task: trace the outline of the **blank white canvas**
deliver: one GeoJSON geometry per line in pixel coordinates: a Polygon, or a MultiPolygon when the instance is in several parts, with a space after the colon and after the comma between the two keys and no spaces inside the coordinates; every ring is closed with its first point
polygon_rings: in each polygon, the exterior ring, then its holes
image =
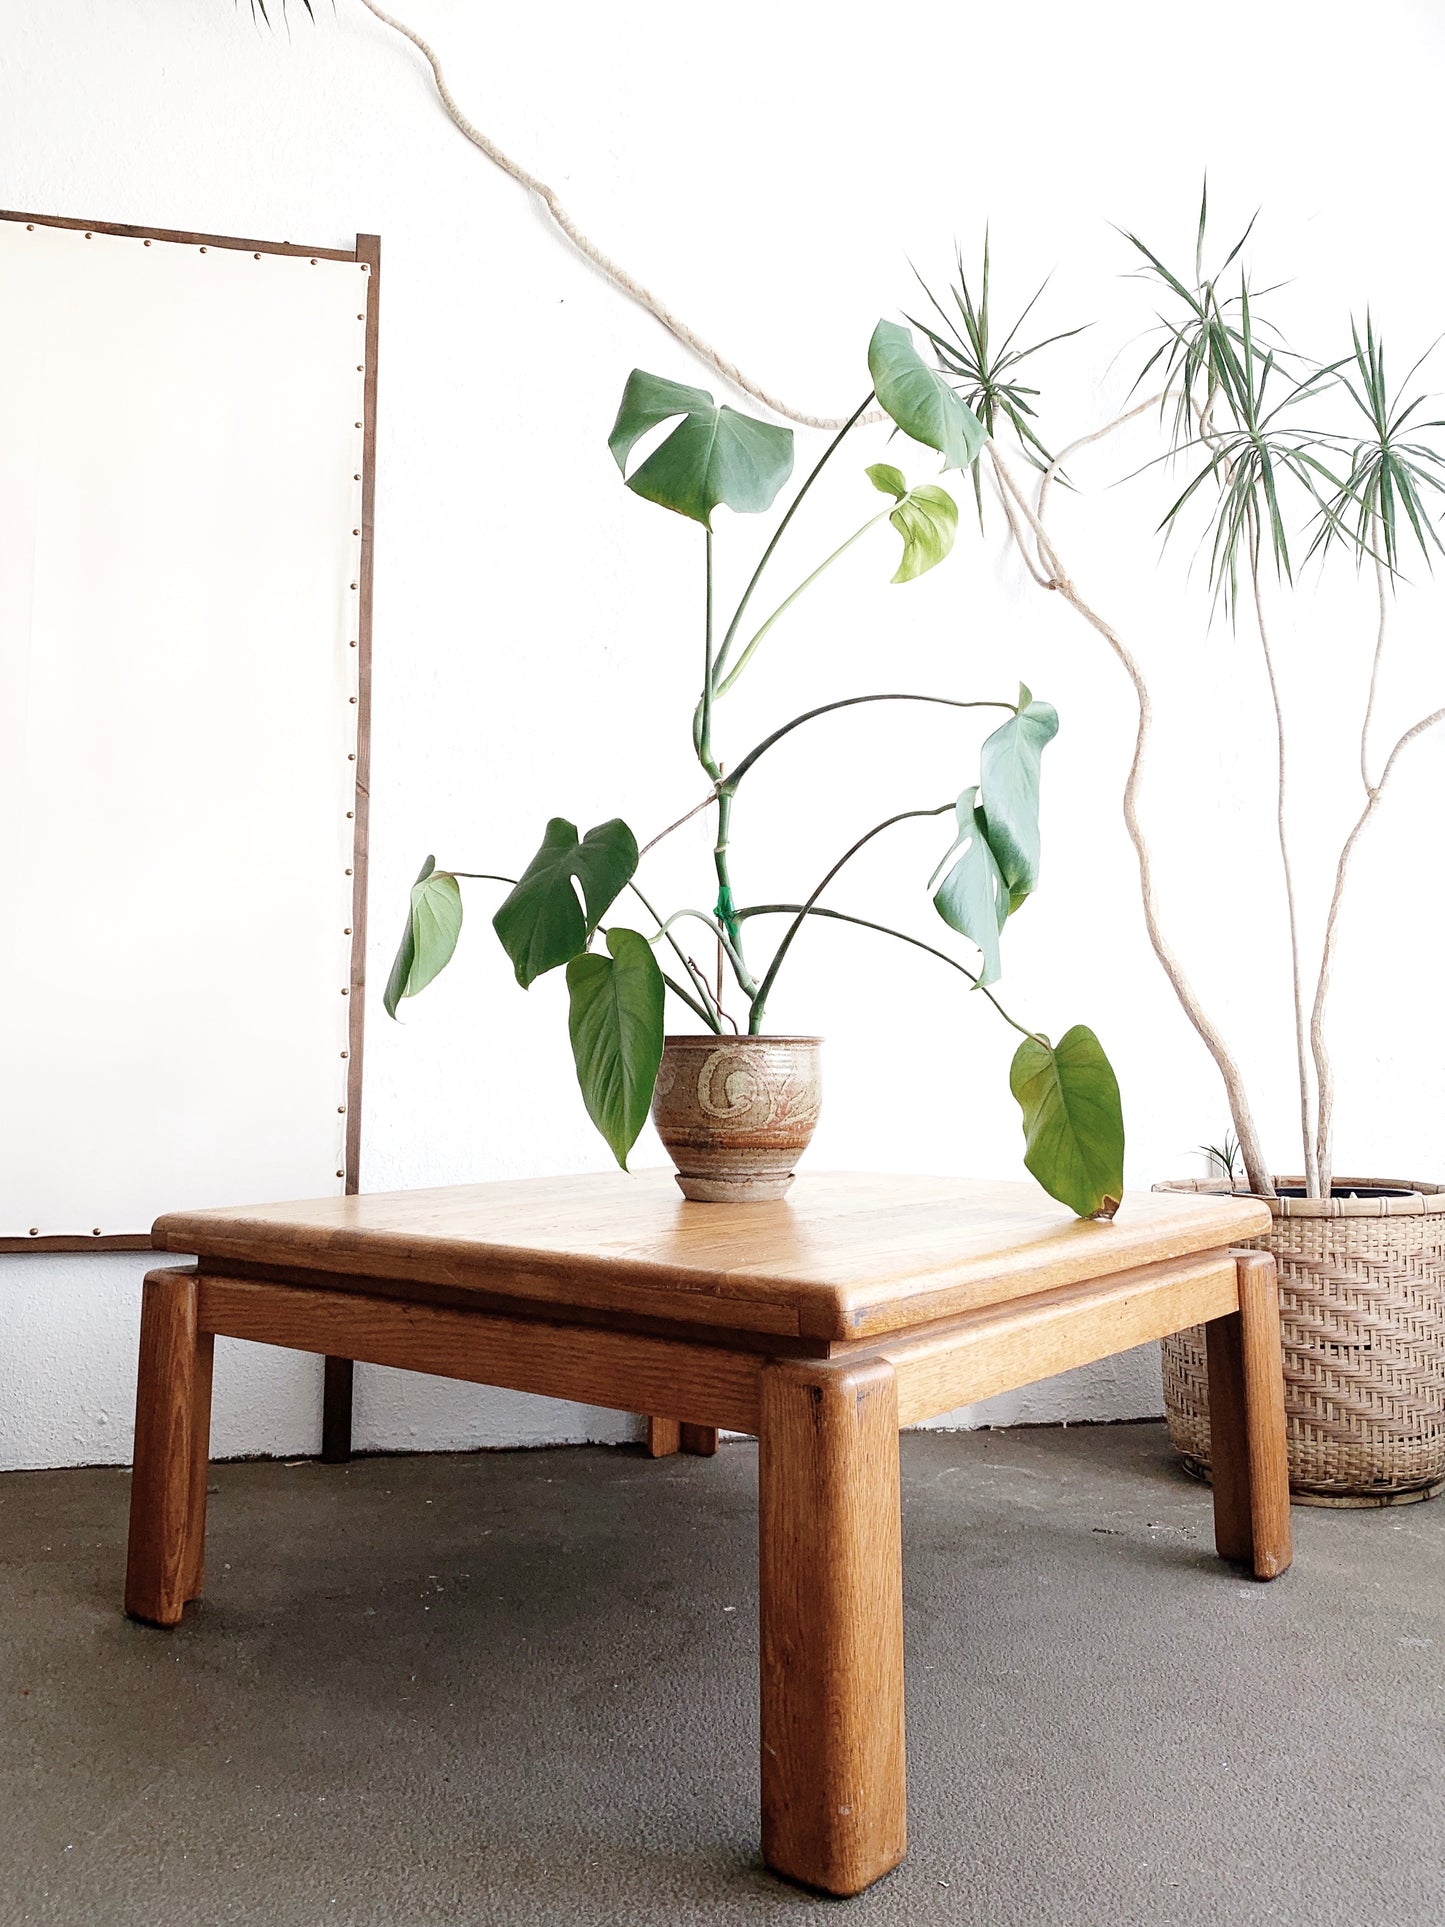
{"type": "Polygon", "coordinates": [[[365,276],[359,265],[0,222],[0,1139],[0,1236],[139,1232],[165,1209],[339,1192],[344,1161],[357,683],[365,276]]]}

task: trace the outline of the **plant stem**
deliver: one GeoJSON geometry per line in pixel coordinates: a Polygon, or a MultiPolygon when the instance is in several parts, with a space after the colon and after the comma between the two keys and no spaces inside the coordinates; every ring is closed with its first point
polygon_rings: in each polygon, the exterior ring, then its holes
{"type": "Polygon", "coordinates": [[[838,430],[797,492],[769,541],[746,587],[729,625],[718,655],[717,669],[719,673],[724,668],[739,626],[756,586],[794,515],[827,462],[846,436],[863,415],[874,397],[871,388],[864,400],[838,430]]]}
{"type": "Polygon", "coordinates": [[[989,987],[983,984],[980,978],[947,953],[890,926],[821,906],[806,908],[797,904],[770,904],[744,907],[737,912],[739,921],[758,915],[799,913],[833,919],[885,934],[935,957],[963,975],[982,993],[1009,1025],[1022,1035],[1041,1042],[1046,1040],[1019,1023],[1004,1009],[989,987]]]}
{"type": "Polygon", "coordinates": [[[782,614],[840,557],[876,524],[893,512],[886,508],[870,518],[834,551],[780,603],[751,638],[736,662],[718,684],[716,693],[719,698],[726,694],[747,666],[763,639],[782,614]]]}
{"type": "Polygon", "coordinates": [[[721,929],[717,919],[705,912],[694,908],[683,908],[672,913],[661,926],[656,935],[660,936],[669,933],[672,925],[681,919],[689,918],[700,922],[721,945],[745,994],[750,994],[748,986],[751,982],[742,959],[725,931],[721,929]]]}
{"type": "Polygon", "coordinates": [[[703,811],[711,806],[716,797],[716,790],[712,789],[706,797],[639,848],[639,858],[647,853],[668,836],[703,811]]]}
{"type": "Polygon", "coordinates": [[[954,802],[950,801],[940,806],[900,812],[874,826],[858,839],[828,871],[801,907],[783,938],[761,983],[752,999],[749,1016],[749,1035],[759,1034],[767,1000],[781,965],[806,918],[812,911],[821,893],[845,865],[873,838],[901,821],[947,814],[955,808],[954,802]]]}
{"type": "Polygon", "coordinates": [[[933,704],[961,709],[994,708],[1016,713],[1017,704],[998,701],[971,701],[943,698],[927,694],[895,693],[880,693],[848,698],[822,705],[798,716],[774,731],[746,755],[722,785],[726,790],[735,791],[742,778],[764,753],[782,738],[801,725],[827,713],[866,703],[901,701],[933,704]]]}
{"type": "Polygon", "coordinates": [[[629,886],[644,908],[659,926],[658,936],[666,935],[670,945],[702,996],[704,1008],[692,1005],[716,1033],[722,1031],[720,1004],[713,1010],[711,993],[705,979],[668,930],[655,907],[633,880],[629,886]]]}
{"type": "Polygon", "coordinates": [[[1021,527],[1011,514],[1009,523],[1026,564],[1041,586],[1058,593],[1106,642],[1130,680],[1139,711],[1134,750],[1122,797],[1122,811],[1138,867],[1143,912],[1150,943],[1180,1005],[1218,1067],[1226,1089],[1233,1123],[1251,1188],[1263,1197],[1275,1195],[1269,1163],[1265,1160],[1241,1071],[1223,1036],[1204,1009],[1183,968],[1163,934],[1154,884],[1152,851],[1139,819],[1137,802],[1152,726],[1152,697],[1139,664],[1110,624],[1084,600],[1064,567],[1045,526],[1023,492],[995,443],[989,442],[989,456],[1003,499],[1014,503],[1037,544],[1037,563],[1023,542],[1021,527]]]}
{"type": "Polygon", "coordinates": [[[721,1026],[715,1022],[710,1013],[675,980],[663,971],[663,980],[669,989],[715,1032],[720,1034],[721,1026]]]}
{"type": "Polygon", "coordinates": [[[1307,1053],[1304,1001],[1296,904],[1286,818],[1287,780],[1285,723],[1282,702],[1264,614],[1259,568],[1258,527],[1252,504],[1248,511],[1249,560],[1256,623],[1273,705],[1276,742],[1276,834],[1284,880],[1289,930],[1301,1125],[1307,1197],[1321,1197],[1316,1135],[1311,1127],[1311,1102],[1313,1094],[1307,1053]]]}
{"type": "Polygon", "coordinates": [[[705,530],[706,548],[705,663],[704,682],[701,701],[701,722],[696,746],[699,759],[707,773],[716,784],[720,773],[712,756],[711,729],[715,674],[713,647],[713,538],[711,528],[705,530]]]}
{"type": "MultiPolygon", "coordinates": [[[[865,399],[837,431],[798,490],[766,546],[736,608],[715,659],[713,652],[713,600],[711,530],[707,536],[707,618],[703,701],[693,729],[700,762],[716,785],[721,782],[721,772],[713,757],[711,739],[712,705],[722,686],[718,683],[748,604],[785,531],[825,465],[874,398],[871,388],[865,399]]],[[[730,941],[730,959],[744,994],[751,999],[756,993],[756,985],[744,963],[741,931],[732,915],[733,902],[728,855],[731,813],[731,794],[717,794],[718,816],[713,859],[718,883],[717,922],[730,941]]]]}
{"type": "Polygon", "coordinates": [[[757,985],[745,965],[740,931],[734,913],[728,854],[733,796],[730,789],[725,786],[719,788],[717,800],[718,814],[714,855],[714,862],[719,891],[715,913],[717,926],[729,939],[729,955],[741,990],[750,1000],[757,994],[757,985]]]}
{"type": "MultiPolygon", "coordinates": [[[[712,752],[711,732],[716,668],[713,644],[713,554],[711,529],[706,530],[706,583],[704,681],[701,701],[694,722],[694,745],[700,762],[714,783],[718,817],[714,848],[714,863],[719,889],[716,910],[717,928],[725,931],[730,940],[730,956],[744,995],[751,998],[756,988],[742,960],[740,933],[732,919],[732,896],[728,859],[731,794],[720,787],[722,772],[712,752]]],[[[720,997],[715,1002],[721,1015],[720,997]]]]}

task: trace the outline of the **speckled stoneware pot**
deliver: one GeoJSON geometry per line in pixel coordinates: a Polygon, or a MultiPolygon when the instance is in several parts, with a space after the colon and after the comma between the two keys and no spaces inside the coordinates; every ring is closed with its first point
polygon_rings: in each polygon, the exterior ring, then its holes
{"type": "Polygon", "coordinates": [[[709,1034],[667,1037],[651,1111],[660,1138],[677,1166],[676,1181],[687,1199],[704,1202],[743,1202],[781,1198],[792,1183],[795,1165],[813,1136],[821,1104],[820,1039],[812,1037],[723,1037],[709,1034]]]}

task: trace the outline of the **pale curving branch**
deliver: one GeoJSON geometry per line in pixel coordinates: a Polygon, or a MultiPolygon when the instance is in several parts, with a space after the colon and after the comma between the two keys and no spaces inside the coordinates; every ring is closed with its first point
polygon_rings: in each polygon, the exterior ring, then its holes
{"type": "Polygon", "coordinates": [[[1363,786],[1368,799],[1373,789],[1369,774],[1368,759],[1369,740],[1376,703],[1386,636],[1388,600],[1386,590],[1386,569],[1382,558],[1376,553],[1374,560],[1377,590],[1378,612],[1377,636],[1360,739],[1360,772],[1363,786]]]}
{"type": "Polygon", "coordinates": [[[1319,1088],[1317,1155],[1322,1196],[1329,1197],[1333,1174],[1333,1116],[1334,1084],[1332,1066],[1324,1039],[1324,1016],[1337,937],[1337,925],[1351,858],[1358,840],[1377,809],[1399,757],[1409,744],[1445,719],[1445,706],[1420,719],[1399,737],[1386,760],[1379,779],[1369,793],[1368,801],[1342,847],[1337,866],[1334,888],[1327,918],[1320,972],[1311,1016],[1310,1033],[1319,1088]]]}
{"type": "Polygon", "coordinates": [[[1270,1167],[1264,1155],[1240,1067],[1218,1027],[1207,1013],[1162,929],[1154,881],[1152,851],[1138,816],[1138,797],[1153,721],[1152,697],[1138,662],[1111,625],[1084,599],[1063,566],[1050,534],[1013,476],[996,443],[989,442],[990,461],[1002,492],[1013,502],[1037,543],[1037,564],[1045,572],[1042,585],[1058,593],[1105,641],[1132,683],[1138,710],[1135,746],[1122,797],[1122,811],[1139,872],[1143,913],[1151,946],[1181,1006],[1220,1071],[1250,1186],[1262,1196],[1275,1195],[1270,1167]]]}
{"type": "MultiPolygon", "coordinates": [[[[726,381],[774,413],[807,427],[834,431],[844,426],[847,418],[823,417],[800,411],[758,384],[671,310],[666,303],[592,242],[562,204],[553,188],[511,158],[492,139],[469,120],[451,92],[436,53],[420,34],[370,0],[359,2],[378,21],[410,42],[429,65],[441,105],[459,132],[502,171],[539,199],[554,224],[589,262],[624,293],[648,311],[671,334],[726,381]]],[[[871,423],[888,419],[880,408],[863,418],[871,423]]]]}
{"type": "Polygon", "coordinates": [[[1049,490],[1067,459],[1076,452],[1103,439],[1142,414],[1160,405],[1167,397],[1170,391],[1166,389],[1139,403],[1097,429],[1076,439],[1061,449],[1047,465],[1040,483],[1036,506],[1037,515],[1042,519],[1049,490]]]}
{"type": "Polygon", "coordinates": [[[1306,1047],[1303,985],[1295,888],[1287,832],[1287,768],[1284,712],[1265,615],[1259,572],[1258,527],[1252,505],[1248,512],[1249,565],[1258,635],[1269,686],[1275,723],[1276,751],[1276,835],[1284,882],[1289,934],[1301,1133],[1307,1195],[1312,1198],[1321,1197],[1316,1136],[1312,1130],[1310,1070],[1306,1047]]]}

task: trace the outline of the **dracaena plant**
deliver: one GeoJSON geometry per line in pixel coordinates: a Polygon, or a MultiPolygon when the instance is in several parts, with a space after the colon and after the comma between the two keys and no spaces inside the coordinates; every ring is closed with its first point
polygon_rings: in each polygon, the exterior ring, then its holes
{"type": "Polygon", "coordinates": [[[957,503],[938,481],[909,484],[897,465],[877,461],[863,472],[887,500],[758,621],[753,604],[785,533],[816,480],[877,400],[884,417],[913,442],[942,455],[944,472],[972,470],[987,439],[979,418],[921,357],[907,328],[883,320],[872,335],[867,359],[873,387],[788,500],[725,627],[713,618],[713,516],[720,506],[744,515],[770,511],[793,473],[793,432],[718,405],[707,392],[635,370],[627,384],[608,444],[630,491],[699,525],[706,587],[700,694],[691,721],[691,743],[709,786],[706,798],[662,835],[706,809],[715,815],[709,910],[658,910],[638,876],[645,850],[620,816],[580,833],[570,820],[554,816],[520,877],[439,868],[429,856],[414,885],[402,941],[384,997],[389,1014],[432,981],[453,955],[464,916],[460,878],[509,886],[491,922],[524,990],[548,971],[565,970],[571,1041],[582,1097],[597,1127],[622,1166],[647,1117],[663,1049],[666,1000],[671,996],[711,1032],[737,1031],[736,1007],[750,1035],[760,1033],[777,978],[809,918],[856,925],[922,950],[965,979],[1020,1036],[1008,1082],[1023,1114],[1026,1166],[1050,1193],[1082,1215],[1112,1215],[1122,1189],[1123,1127],[1117,1081],[1093,1032],[1075,1025],[1057,1043],[1009,1015],[997,995],[1002,927],[1026,902],[1038,879],[1040,761],[1059,724],[1055,711],[1024,688],[1011,700],[893,690],[827,701],[781,722],[740,756],[723,761],[718,748],[719,710],[774,628],[818,577],[885,520],[901,541],[892,582],[905,585],[946,560],[955,541],[957,503]],[[760,904],[739,896],[732,870],[735,812],[753,770],[797,731],[830,712],[867,704],[938,706],[1003,714],[978,751],[977,771],[957,796],[900,809],[856,836],[820,880],[792,901],[760,904]],[[972,964],[934,944],[822,900],[857,852],[899,824],[922,816],[951,819],[933,876],[919,879],[941,920],[978,953],[972,964]],[[713,980],[693,960],[678,933],[688,919],[702,922],[721,962],[713,980]],[[645,915],[645,929],[613,919],[625,892],[645,915]],[[774,918],[783,922],[771,947],[754,941],[774,918]],[[640,441],[665,430],[648,454],[629,468],[640,441]],[[723,966],[736,989],[723,991],[723,966]]]}
{"type": "Polygon", "coordinates": [[[1147,932],[1178,999],[1217,1064],[1227,1092],[1234,1132],[1212,1159],[1233,1174],[1237,1157],[1252,1189],[1271,1197],[1275,1189],[1241,1064],[1197,993],[1165,934],[1154,885],[1155,853],[1137,808],[1153,720],[1150,692],[1142,664],[1104,612],[1083,598],[1047,518],[1051,491],[1065,463],[1143,415],[1157,418],[1164,451],[1155,459],[1185,476],[1158,526],[1166,538],[1193,523],[1213,604],[1255,636],[1265,674],[1275,755],[1276,901],[1290,945],[1298,1111],[1306,1195],[1331,1196],[1334,1152],[1334,1076],[1326,1023],[1331,973],[1346,892],[1363,835],[1376,818],[1404,753],[1445,721],[1445,706],[1427,710],[1386,745],[1378,744],[1377,707],[1396,597],[1407,588],[1406,563],[1426,574],[1443,547],[1437,526],[1445,484],[1444,421],[1428,418],[1427,397],[1413,388],[1420,361],[1397,386],[1387,379],[1385,349],[1367,310],[1342,354],[1321,361],[1292,350],[1267,317],[1272,287],[1253,284],[1243,262],[1252,221],[1216,263],[1209,260],[1207,188],[1199,206],[1192,263],[1174,266],[1135,233],[1123,236],[1156,305],[1153,340],[1122,413],[1051,455],[1039,428],[1039,390],[1024,363],[1048,341],[1017,347],[1018,324],[1003,333],[991,317],[987,242],[982,275],[971,283],[960,257],[956,283],[932,303],[924,329],[942,371],[994,431],[986,456],[1013,541],[1033,581],[1068,604],[1110,648],[1130,678],[1139,710],[1135,748],[1122,799],[1137,858],[1147,932]],[[1358,732],[1359,813],[1336,856],[1326,918],[1311,943],[1297,904],[1288,776],[1289,723],[1272,631],[1275,606],[1294,588],[1304,562],[1339,555],[1375,577],[1376,610],[1358,732]],[[1013,456],[1037,472],[1032,482],[1015,472],[1013,456]]]}

